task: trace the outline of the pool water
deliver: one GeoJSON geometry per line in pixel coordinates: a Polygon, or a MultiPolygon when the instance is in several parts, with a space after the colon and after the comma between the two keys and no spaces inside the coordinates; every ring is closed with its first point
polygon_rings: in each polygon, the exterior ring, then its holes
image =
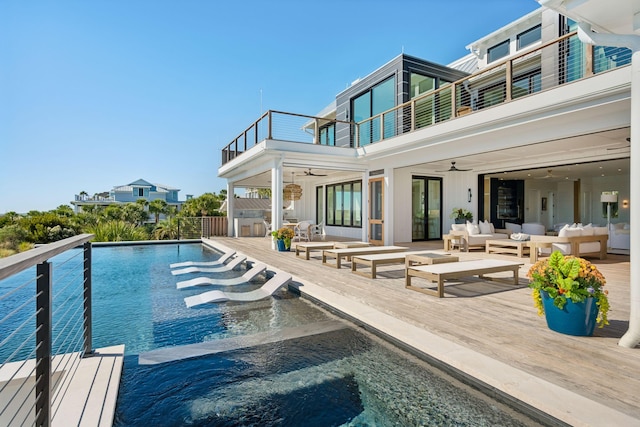
{"type": "MultiPolygon", "coordinates": [[[[183,298],[217,287],[206,286],[195,289],[176,289],[176,283],[202,274],[171,275],[169,264],[183,261],[216,259],[219,254],[199,244],[95,247],[93,253],[94,348],[125,343],[126,354],[114,422],[115,426],[350,426],[522,426],[539,424],[440,372],[420,360],[285,290],[278,291],[274,297],[257,302],[209,304],[196,308],[187,309],[183,298]],[[169,348],[175,350],[172,361],[151,364],[149,355],[169,348]],[[210,353],[190,358],[189,348],[207,343],[210,353]]],[[[265,277],[255,283],[237,286],[226,291],[242,292],[254,289],[264,283],[265,277]]],[[[232,277],[242,272],[228,272],[217,276],[232,277]]]]}

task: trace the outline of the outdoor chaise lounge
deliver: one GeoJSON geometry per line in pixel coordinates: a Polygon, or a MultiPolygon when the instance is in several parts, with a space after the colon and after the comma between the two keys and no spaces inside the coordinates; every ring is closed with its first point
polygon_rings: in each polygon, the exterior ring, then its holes
{"type": "Polygon", "coordinates": [[[217,260],[211,261],[189,261],[177,263],[170,264],[169,268],[174,268],[194,266],[201,267],[218,266],[223,264],[237,252],[232,250],[222,254],[217,260]]]}
{"type": "Polygon", "coordinates": [[[266,270],[266,265],[263,263],[255,263],[251,268],[241,276],[232,278],[225,278],[221,279],[217,278],[200,277],[184,281],[177,282],[177,289],[181,289],[194,286],[205,285],[232,286],[247,283],[266,270]]]}
{"type": "Polygon", "coordinates": [[[407,247],[393,246],[369,246],[367,247],[345,248],[324,249],[322,253],[322,264],[325,265],[337,268],[341,268],[341,264],[342,258],[350,258],[359,255],[396,252],[403,252],[407,250],[407,247]],[[335,258],[335,264],[326,262],[330,258],[335,258]]]}
{"type": "Polygon", "coordinates": [[[300,256],[300,253],[304,253],[306,261],[310,259],[310,252],[316,250],[320,250],[338,248],[361,247],[369,247],[370,243],[366,242],[356,241],[346,241],[342,242],[317,242],[299,243],[296,245],[295,252],[296,256],[300,256]]]}
{"type": "Polygon", "coordinates": [[[484,277],[485,274],[509,271],[513,272],[513,284],[517,286],[519,278],[519,269],[524,263],[511,261],[488,259],[479,260],[465,261],[432,265],[407,265],[405,271],[406,288],[442,298],[444,297],[444,280],[478,275],[480,279],[489,279],[484,277]],[[436,290],[411,285],[411,277],[418,277],[437,282],[437,290],[436,290]]]}
{"type": "Polygon", "coordinates": [[[352,256],[351,261],[351,271],[357,274],[368,276],[375,280],[377,273],[377,266],[388,264],[404,264],[408,255],[420,255],[425,261],[433,264],[437,264],[447,262],[454,262],[458,261],[458,257],[443,253],[438,253],[431,251],[412,251],[408,252],[397,252],[387,253],[367,254],[352,256]],[[357,271],[358,264],[364,265],[370,267],[370,272],[357,271]]]}
{"type": "Polygon", "coordinates": [[[230,271],[237,267],[239,265],[246,260],[246,256],[240,255],[232,259],[229,263],[221,265],[222,266],[209,268],[203,267],[188,267],[181,269],[171,271],[172,275],[179,275],[183,274],[199,272],[206,273],[212,273],[230,271]]]}
{"type": "Polygon", "coordinates": [[[231,301],[238,302],[248,302],[261,300],[270,296],[282,287],[287,285],[292,279],[291,275],[285,272],[277,272],[274,276],[267,281],[264,285],[257,289],[249,292],[235,293],[225,292],[218,290],[209,291],[201,294],[188,297],[184,299],[188,308],[207,303],[231,301]]]}

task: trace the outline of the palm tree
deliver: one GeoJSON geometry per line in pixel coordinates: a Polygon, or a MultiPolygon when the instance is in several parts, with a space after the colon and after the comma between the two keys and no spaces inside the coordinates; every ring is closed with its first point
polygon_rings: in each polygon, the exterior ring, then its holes
{"type": "Polygon", "coordinates": [[[156,200],[152,200],[149,204],[149,212],[153,213],[155,216],[155,224],[157,225],[159,221],[159,215],[165,213],[167,210],[167,206],[168,208],[167,202],[161,199],[154,199],[156,200]]]}

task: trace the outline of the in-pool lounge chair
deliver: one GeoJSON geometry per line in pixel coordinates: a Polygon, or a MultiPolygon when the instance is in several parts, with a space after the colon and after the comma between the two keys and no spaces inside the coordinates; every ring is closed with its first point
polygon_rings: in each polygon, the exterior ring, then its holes
{"type": "Polygon", "coordinates": [[[273,295],[276,291],[285,286],[292,280],[292,276],[288,273],[284,272],[277,272],[274,276],[267,281],[263,286],[253,291],[238,293],[225,292],[218,290],[209,291],[201,294],[188,297],[184,299],[188,308],[208,303],[232,301],[237,302],[246,302],[257,301],[273,295]]]}
{"type": "Polygon", "coordinates": [[[177,289],[181,289],[194,286],[205,285],[232,286],[247,283],[266,270],[266,265],[263,263],[255,263],[251,268],[241,276],[232,278],[216,278],[200,277],[184,281],[177,282],[177,289]]]}
{"type": "Polygon", "coordinates": [[[228,263],[222,265],[218,267],[188,267],[181,269],[171,271],[172,275],[179,275],[183,274],[200,272],[205,273],[212,273],[230,271],[234,269],[247,259],[245,255],[239,255],[234,258],[228,263]]]}
{"type": "Polygon", "coordinates": [[[232,250],[222,254],[217,260],[211,261],[189,261],[177,263],[170,264],[169,268],[174,268],[194,266],[199,267],[221,266],[223,264],[237,252],[232,250]]]}

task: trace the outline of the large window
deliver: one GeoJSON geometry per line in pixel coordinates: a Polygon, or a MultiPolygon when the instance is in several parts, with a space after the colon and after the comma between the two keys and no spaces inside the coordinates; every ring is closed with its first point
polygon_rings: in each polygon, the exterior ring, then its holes
{"type": "Polygon", "coordinates": [[[413,98],[425,93],[432,91],[436,88],[436,79],[433,77],[422,75],[411,71],[410,78],[410,98],[413,98]]]}
{"type": "Polygon", "coordinates": [[[488,49],[488,64],[502,58],[508,56],[510,51],[510,40],[506,40],[488,49]]]}
{"type": "Polygon", "coordinates": [[[538,25],[517,35],[517,49],[519,50],[541,40],[541,25],[538,25]]]}
{"type": "Polygon", "coordinates": [[[358,142],[360,146],[364,146],[382,139],[382,125],[384,124],[384,139],[395,135],[395,113],[392,112],[384,116],[384,123],[382,121],[380,117],[362,123],[362,122],[370,118],[395,107],[395,77],[391,77],[386,80],[378,84],[352,100],[352,113],[353,119],[356,123],[360,123],[358,127],[358,142]]]}
{"type": "Polygon", "coordinates": [[[326,215],[326,225],[350,227],[361,227],[362,223],[362,185],[361,181],[353,181],[344,183],[329,185],[326,188],[326,204],[327,208],[326,215]]]}
{"type": "Polygon", "coordinates": [[[537,70],[522,76],[514,77],[513,81],[512,92],[512,98],[514,99],[526,95],[537,92],[541,91],[541,73],[539,69],[537,70]]]}
{"type": "Polygon", "coordinates": [[[319,138],[319,144],[331,146],[335,146],[335,124],[333,123],[331,124],[320,128],[319,133],[320,133],[319,138]]]}

